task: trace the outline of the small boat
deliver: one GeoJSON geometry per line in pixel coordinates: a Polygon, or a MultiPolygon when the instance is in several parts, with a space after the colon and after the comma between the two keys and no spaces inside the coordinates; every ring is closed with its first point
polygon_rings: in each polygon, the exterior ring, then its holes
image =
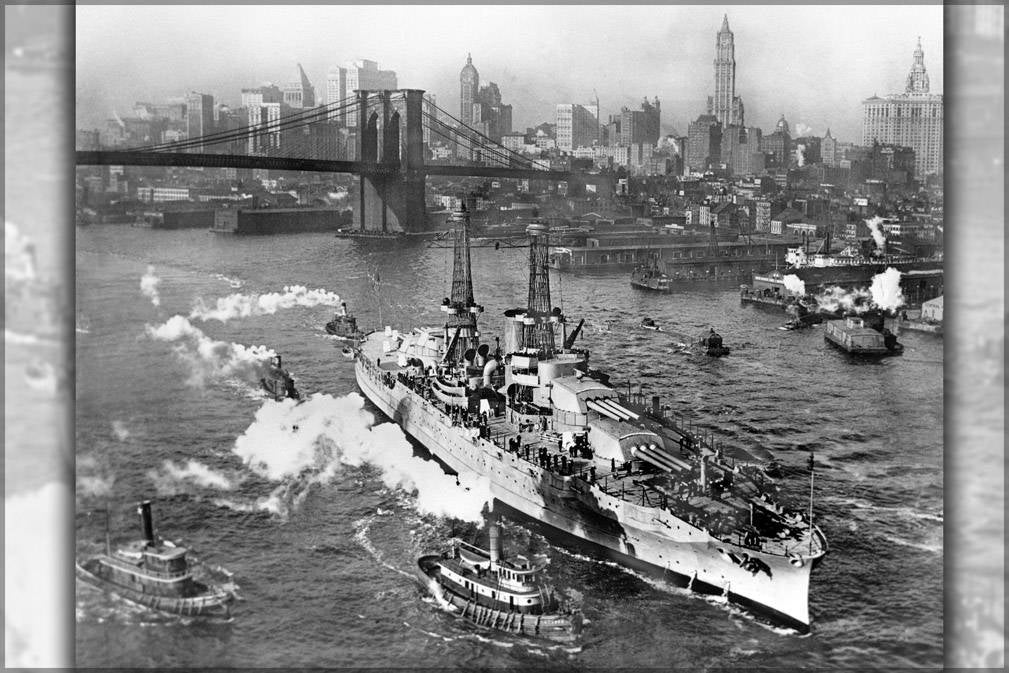
{"type": "Polygon", "coordinates": [[[549,560],[542,557],[532,560],[518,555],[509,561],[502,558],[499,526],[495,523],[490,526],[490,550],[485,550],[458,540],[451,551],[441,555],[425,555],[418,559],[419,577],[426,586],[455,608],[459,617],[479,626],[561,642],[573,642],[580,636],[583,622],[582,613],[563,608],[556,599],[552,590],[542,582],[541,575],[549,560]]]}
{"type": "Polygon", "coordinates": [[[138,508],[142,523],[143,539],[113,552],[107,529],[105,553],[75,564],[75,573],[78,579],[138,604],[163,612],[185,616],[230,617],[230,605],[236,598],[233,589],[197,581],[187,557],[188,550],[160,539],[154,532],[150,501],[143,501],[138,508]]]}
{"type": "Polygon", "coordinates": [[[364,334],[358,329],[355,317],[348,313],[346,302],[342,302],[339,310],[334,316],[333,320],[326,324],[325,329],[327,333],[340,339],[355,340],[363,338],[364,334]]]}
{"type": "Polygon", "coordinates": [[[294,379],[287,370],[282,368],[282,361],[280,355],[275,355],[272,360],[267,375],[261,378],[261,386],[272,396],[275,401],[281,401],[287,398],[301,400],[301,395],[294,385],[294,379]]]}
{"type": "Polygon", "coordinates": [[[720,357],[730,353],[730,349],[723,345],[722,337],[711,328],[709,332],[701,336],[699,340],[699,346],[703,349],[703,353],[708,356],[715,357],[720,357]]]}
{"type": "Polygon", "coordinates": [[[904,349],[903,345],[897,342],[897,337],[890,330],[885,328],[880,331],[869,327],[861,316],[850,316],[842,320],[832,320],[825,323],[824,337],[826,341],[852,355],[882,357],[902,354],[904,349]]]}
{"type": "Polygon", "coordinates": [[[640,326],[645,329],[656,331],[660,331],[663,329],[652,319],[647,317],[641,320],[640,326]]]}

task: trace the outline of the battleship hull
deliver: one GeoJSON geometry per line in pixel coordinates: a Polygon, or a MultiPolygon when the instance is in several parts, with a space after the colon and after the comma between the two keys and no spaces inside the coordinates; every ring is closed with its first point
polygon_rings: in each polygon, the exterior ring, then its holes
{"type": "Polygon", "coordinates": [[[700,592],[720,595],[776,622],[806,633],[809,629],[808,593],[811,569],[823,554],[804,555],[804,549],[780,549],[773,553],[726,542],[674,515],[669,510],[637,505],[605,491],[599,485],[574,476],[562,476],[534,465],[455,424],[430,401],[401,382],[394,371],[376,365],[382,353],[382,334],[373,334],[362,344],[355,361],[356,380],[365,397],[453,472],[488,477],[495,502],[566,537],[588,544],[624,565],[644,569],[700,592]]]}

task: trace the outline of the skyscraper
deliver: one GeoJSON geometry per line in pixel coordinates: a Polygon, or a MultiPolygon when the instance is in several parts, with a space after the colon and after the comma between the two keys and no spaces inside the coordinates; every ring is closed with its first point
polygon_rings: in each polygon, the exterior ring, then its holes
{"type": "Polygon", "coordinates": [[[660,133],[660,102],[656,96],[653,103],[649,103],[647,98],[643,100],[640,110],[631,110],[625,107],[621,111],[619,125],[619,144],[627,146],[636,143],[642,143],[654,145],[658,142],[660,133]]]}
{"type": "Polygon", "coordinates": [[[589,147],[598,141],[598,109],[596,105],[583,105],[568,103],[556,105],[556,140],[558,149],[565,152],[570,152],[579,147],[589,147]]]}
{"type": "Polygon", "coordinates": [[[467,61],[460,74],[460,119],[464,124],[472,126],[473,122],[473,105],[477,100],[479,89],[479,74],[472,62],[471,54],[467,54],[467,61]]]}
{"type": "MultiPolygon", "coordinates": [[[[187,122],[187,136],[191,139],[206,135],[213,131],[213,117],[214,109],[213,96],[196,92],[192,92],[186,96],[187,122]]],[[[191,148],[196,152],[201,152],[205,150],[203,145],[191,148]]]]}
{"type": "Polygon", "coordinates": [[[722,125],[712,114],[700,116],[688,125],[688,134],[686,164],[691,172],[704,172],[710,165],[719,161],[722,132],[722,125]]]}
{"type": "MultiPolygon", "coordinates": [[[[382,91],[398,89],[396,71],[379,69],[378,62],[364,59],[348,63],[344,66],[331,68],[327,76],[327,95],[326,100],[327,104],[334,104],[354,97],[354,90],[382,91]]],[[[334,119],[348,127],[357,127],[357,114],[349,114],[346,109],[331,111],[327,118],[334,119]]]]}
{"type": "Polygon", "coordinates": [[[294,109],[302,109],[315,107],[315,91],[300,63],[296,65],[299,77],[297,81],[286,84],[283,89],[283,102],[290,107],[294,109]]]}
{"type": "Polygon", "coordinates": [[[913,57],[913,65],[906,78],[905,92],[901,94],[892,94],[883,98],[875,96],[863,101],[863,123],[862,144],[869,147],[875,140],[882,144],[891,144],[913,148],[916,157],[915,168],[917,175],[922,176],[941,172],[943,157],[943,95],[929,93],[929,79],[924,63],[924,53],[919,39],[913,57]]]}
{"type": "Polygon", "coordinates": [[[736,63],[734,57],[734,36],[729,27],[727,16],[725,14],[721,28],[716,35],[715,47],[714,74],[715,83],[713,96],[708,96],[708,114],[713,115],[725,127],[731,125],[745,126],[743,103],[741,99],[735,95],[735,71],[736,63]]]}

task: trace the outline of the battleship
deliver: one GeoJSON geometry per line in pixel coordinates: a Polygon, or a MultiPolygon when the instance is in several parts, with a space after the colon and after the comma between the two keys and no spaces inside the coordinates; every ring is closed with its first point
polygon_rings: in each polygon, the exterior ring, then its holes
{"type": "Polygon", "coordinates": [[[575,345],[585,319],[571,330],[562,311],[551,303],[546,225],[530,224],[528,306],[506,310],[504,335],[487,342],[476,326],[482,308],[474,298],[470,262],[468,217],[455,213],[455,252],[451,296],[441,302],[446,324],[403,332],[387,327],[366,336],[355,351],[355,374],[359,388],[370,401],[431,453],[449,472],[486,478],[490,483],[494,509],[541,525],[559,541],[584,545],[622,565],[655,573],[694,592],[718,595],[776,623],[807,633],[811,625],[808,597],[811,573],[828,552],[825,536],[813,522],[811,461],[809,512],[780,505],[766,485],[759,465],[727,457],[724,447],[670,411],[657,395],[648,400],[639,387],[625,393],[610,384],[608,375],[589,366],[589,350],[575,345]]]}
{"type": "Polygon", "coordinates": [[[233,588],[206,584],[194,578],[192,566],[187,558],[188,550],[158,538],[154,531],[150,501],[143,501],[138,508],[142,523],[143,539],[124,548],[112,550],[109,533],[106,529],[106,553],[76,564],[75,573],[79,579],[98,588],[110,591],[130,601],[159,611],[185,616],[218,617],[229,618],[232,604],[236,597],[233,588]]]}

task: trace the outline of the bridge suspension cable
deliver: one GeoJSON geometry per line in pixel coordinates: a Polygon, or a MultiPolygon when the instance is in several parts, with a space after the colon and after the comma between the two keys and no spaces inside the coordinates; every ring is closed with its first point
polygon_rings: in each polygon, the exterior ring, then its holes
{"type": "MultiPolygon", "coordinates": [[[[478,136],[484,140],[478,144],[483,149],[488,149],[493,148],[496,152],[517,160],[530,168],[539,168],[536,162],[504,146],[476,129],[472,128],[450,113],[435,104],[431,104],[434,109],[455,122],[459,126],[455,127],[445,125],[449,128],[454,130],[462,135],[462,131],[459,129],[464,129],[478,136]]],[[[426,115],[441,125],[445,123],[428,113],[426,115]]],[[[473,138],[462,136],[473,142],[473,138]]]]}
{"type": "Polygon", "coordinates": [[[259,136],[265,136],[310,125],[332,115],[358,106],[360,102],[356,97],[348,97],[342,100],[287,115],[256,125],[251,125],[204,135],[184,140],[133,148],[128,151],[174,151],[207,145],[218,145],[259,136]]]}

